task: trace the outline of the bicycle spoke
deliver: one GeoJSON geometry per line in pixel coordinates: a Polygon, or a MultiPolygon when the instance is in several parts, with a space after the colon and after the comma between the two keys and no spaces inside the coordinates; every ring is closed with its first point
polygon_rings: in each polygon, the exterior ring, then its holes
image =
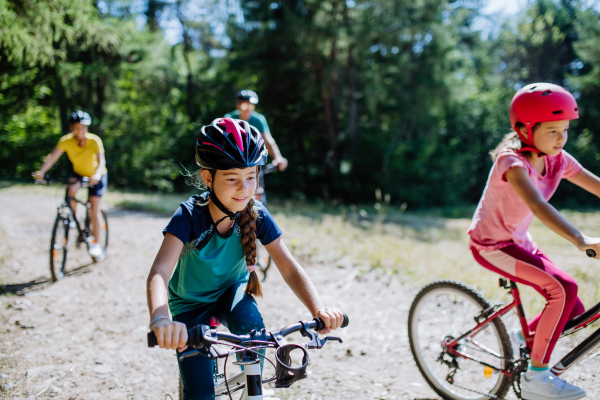
{"type": "Polygon", "coordinates": [[[507,391],[510,384],[505,376],[497,372],[503,365],[503,355],[505,351],[502,343],[503,337],[507,337],[505,330],[500,333],[497,328],[501,322],[491,323],[471,338],[467,336],[459,341],[454,349],[458,354],[448,353],[442,343],[449,342],[467,333],[477,325],[472,318],[488,306],[483,307],[463,285],[444,282],[430,290],[418,295],[411,309],[409,320],[409,338],[411,342],[411,350],[423,375],[433,389],[445,398],[452,399],[478,399],[483,394],[493,397],[500,391],[507,391]],[[491,367],[492,373],[488,373],[491,367]]]}

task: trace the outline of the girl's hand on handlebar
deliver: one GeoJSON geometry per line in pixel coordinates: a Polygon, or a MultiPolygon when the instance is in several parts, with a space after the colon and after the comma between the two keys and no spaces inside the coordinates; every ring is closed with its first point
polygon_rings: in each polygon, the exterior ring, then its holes
{"type": "Polygon", "coordinates": [[[585,252],[587,251],[585,250],[592,250],[595,252],[595,256],[592,258],[599,259],[600,259],[600,238],[596,238],[590,237],[583,235],[583,239],[579,245],[577,246],[580,251],[585,252]]]}
{"type": "Polygon", "coordinates": [[[325,324],[325,328],[317,332],[320,334],[327,334],[341,326],[343,322],[343,314],[338,308],[332,307],[325,307],[317,311],[316,317],[322,319],[325,324]]]}
{"type": "Polygon", "coordinates": [[[288,165],[288,161],[286,158],[280,157],[279,158],[275,158],[272,163],[278,167],[280,171],[284,171],[287,167],[288,165]]]}
{"type": "Polygon", "coordinates": [[[33,176],[36,181],[40,181],[44,180],[44,176],[42,172],[40,171],[36,171],[33,175],[33,176]]]}
{"type": "Polygon", "coordinates": [[[175,322],[168,319],[161,319],[152,324],[150,328],[154,333],[157,339],[158,347],[166,349],[176,349],[180,352],[184,351],[187,347],[188,334],[186,325],[180,322],[175,322]]]}

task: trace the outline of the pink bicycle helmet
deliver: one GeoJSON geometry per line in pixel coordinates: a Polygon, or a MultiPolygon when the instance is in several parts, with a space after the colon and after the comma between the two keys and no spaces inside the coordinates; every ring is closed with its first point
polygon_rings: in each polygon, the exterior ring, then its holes
{"type": "Polygon", "coordinates": [[[209,125],[202,127],[197,138],[196,151],[202,168],[225,170],[235,168],[244,168],[266,164],[268,152],[262,136],[258,130],[245,121],[237,119],[225,118],[217,118],[209,125]]]}
{"type": "Polygon", "coordinates": [[[553,121],[579,119],[577,102],[571,93],[562,87],[557,85],[546,83],[534,83],[521,88],[514,96],[511,102],[510,111],[510,119],[512,128],[516,131],[524,145],[520,151],[532,151],[538,154],[542,153],[534,145],[532,128],[536,123],[553,121]],[[515,125],[519,122],[523,123],[527,129],[527,137],[525,137],[515,125]]]}

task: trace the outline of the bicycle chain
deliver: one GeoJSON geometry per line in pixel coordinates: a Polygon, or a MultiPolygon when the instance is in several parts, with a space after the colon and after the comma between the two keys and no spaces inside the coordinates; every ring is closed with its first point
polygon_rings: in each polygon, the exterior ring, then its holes
{"type": "MultiPolygon", "coordinates": [[[[501,400],[505,400],[506,399],[493,395],[493,394],[481,392],[476,390],[464,387],[453,382],[449,382],[450,384],[459,388],[479,394],[487,396],[489,396],[492,398],[501,400]]],[[[477,347],[473,345],[469,345],[468,343],[465,343],[461,346],[490,355],[495,356],[495,355],[484,349],[477,347]]],[[[513,377],[513,387],[517,380],[513,377]]],[[[518,398],[522,398],[520,396],[520,390],[518,394],[517,393],[518,398]]],[[[520,382],[516,383],[519,384],[520,382]]]]}

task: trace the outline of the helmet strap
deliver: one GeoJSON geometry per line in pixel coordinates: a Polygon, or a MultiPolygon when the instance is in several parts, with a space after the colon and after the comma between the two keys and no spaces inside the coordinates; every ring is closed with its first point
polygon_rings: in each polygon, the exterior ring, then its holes
{"type": "Polygon", "coordinates": [[[527,137],[523,136],[519,129],[515,128],[514,129],[518,135],[521,141],[522,145],[521,149],[516,152],[520,153],[523,152],[530,151],[536,154],[540,157],[545,156],[545,153],[543,153],[534,146],[533,137],[533,132],[530,126],[526,126],[527,128],[527,137]]]}
{"type": "Polygon", "coordinates": [[[228,218],[232,220],[234,220],[240,215],[239,211],[234,213],[221,203],[221,202],[217,197],[213,189],[209,187],[209,197],[211,200],[219,210],[226,214],[226,216],[222,218],[215,223],[215,225],[217,225],[224,220],[228,218]]]}

